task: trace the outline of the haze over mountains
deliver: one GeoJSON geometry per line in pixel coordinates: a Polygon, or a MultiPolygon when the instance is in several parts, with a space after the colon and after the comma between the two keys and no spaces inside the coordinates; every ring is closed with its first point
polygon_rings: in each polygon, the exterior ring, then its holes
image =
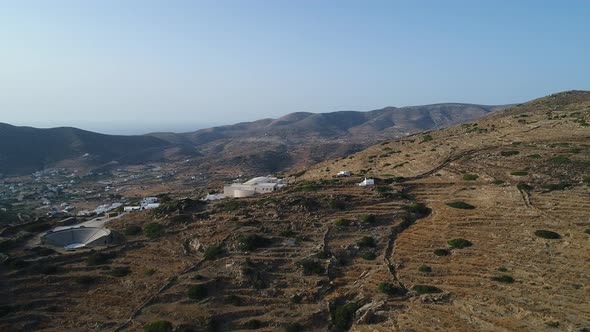
{"type": "Polygon", "coordinates": [[[65,166],[89,168],[98,167],[107,163],[135,164],[156,161],[171,161],[202,156],[207,162],[222,163],[241,163],[247,171],[274,172],[295,165],[307,165],[329,158],[342,156],[362,149],[380,139],[398,137],[411,133],[443,127],[475,119],[487,114],[508,107],[451,103],[397,108],[391,107],[366,112],[346,111],[318,114],[301,112],[289,114],[277,119],[267,119],[199,130],[186,133],[156,133],[134,136],[105,135],[74,128],[39,129],[28,127],[17,127],[0,123],[0,173],[7,175],[22,175],[46,168],[65,166]]]}

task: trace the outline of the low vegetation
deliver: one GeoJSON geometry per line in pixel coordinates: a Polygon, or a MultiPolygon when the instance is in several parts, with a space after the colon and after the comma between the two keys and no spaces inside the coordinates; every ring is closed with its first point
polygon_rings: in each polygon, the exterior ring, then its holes
{"type": "Polygon", "coordinates": [[[492,277],[492,280],[497,282],[504,283],[514,283],[514,278],[508,275],[502,275],[500,276],[492,277]]]}
{"type": "Polygon", "coordinates": [[[206,298],[208,295],[208,290],[206,286],[207,285],[200,284],[198,285],[194,285],[189,288],[188,293],[188,297],[191,299],[196,300],[200,300],[206,298]]]}
{"type": "Polygon", "coordinates": [[[550,239],[558,239],[561,237],[560,234],[557,233],[552,231],[546,230],[536,230],[534,233],[534,235],[541,238],[550,239]]]}
{"type": "Polygon", "coordinates": [[[372,237],[368,236],[365,236],[358,241],[357,240],[357,245],[362,248],[364,248],[368,247],[373,248],[377,246],[376,240],[372,237]]]}
{"type": "Polygon", "coordinates": [[[287,332],[300,332],[304,331],[303,327],[304,326],[299,323],[289,323],[284,326],[284,331],[287,332]]]}
{"type": "Polygon", "coordinates": [[[374,252],[364,252],[360,254],[360,257],[364,259],[365,260],[375,260],[377,256],[374,252]]]}
{"type": "Polygon", "coordinates": [[[382,293],[392,296],[402,296],[406,294],[406,290],[400,287],[394,285],[390,283],[380,283],[378,286],[378,290],[382,293]]]}
{"type": "Polygon", "coordinates": [[[325,273],[325,269],[323,265],[319,262],[314,260],[305,260],[301,262],[298,264],[302,267],[304,276],[305,275],[320,275],[325,273]]]}
{"type": "Polygon", "coordinates": [[[350,220],[344,219],[345,218],[340,218],[335,221],[335,225],[339,227],[346,227],[350,226],[351,223],[350,220]]]}
{"type": "Polygon", "coordinates": [[[245,329],[250,330],[258,329],[262,327],[262,325],[263,325],[261,321],[256,319],[252,319],[244,323],[242,327],[245,329]]]}
{"type": "Polygon", "coordinates": [[[206,248],[204,252],[204,259],[207,260],[214,260],[221,256],[222,255],[224,251],[222,245],[218,244],[220,245],[213,245],[206,248]]]}
{"type": "Polygon", "coordinates": [[[447,249],[435,249],[433,253],[437,256],[442,257],[442,256],[446,256],[450,255],[450,251],[447,249]]]}
{"type": "Polygon", "coordinates": [[[143,231],[142,230],[141,226],[137,225],[129,225],[125,228],[124,233],[125,235],[130,236],[134,236],[139,234],[143,231]]]}
{"type": "Polygon", "coordinates": [[[347,304],[342,304],[338,306],[333,310],[332,317],[332,321],[335,326],[342,330],[346,330],[350,325],[352,321],[354,314],[359,307],[354,303],[345,303],[347,304]]]}
{"type": "Polygon", "coordinates": [[[239,236],[238,241],[238,245],[241,250],[248,251],[252,251],[260,248],[269,246],[272,242],[272,240],[263,236],[256,234],[250,234],[244,235],[239,236]]]}
{"type": "Polygon", "coordinates": [[[513,176],[527,176],[528,174],[528,172],[526,171],[514,171],[510,173],[513,176]]]}
{"type": "Polygon", "coordinates": [[[476,207],[472,205],[462,201],[456,201],[454,202],[446,203],[446,205],[453,208],[471,210],[476,208],[476,207]]]}
{"type": "Polygon", "coordinates": [[[107,253],[94,253],[87,257],[86,262],[88,266],[94,266],[106,264],[109,260],[115,257],[115,254],[107,253]]]}
{"type": "Polygon", "coordinates": [[[501,154],[501,156],[510,157],[508,156],[518,155],[520,152],[516,150],[512,150],[508,151],[503,151],[499,154],[501,154]]]}
{"type": "Polygon", "coordinates": [[[124,277],[128,275],[131,271],[129,267],[116,267],[112,269],[107,273],[111,276],[119,278],[120,277],[124,277]]]}
{"type": "Polygon", "coordinates": [[[151,239],[154,239],[159,237],[163,235],[164,233],[164,228],[162,224],[156,223],[149,223],[147,224],[146,224],[143,230],[145,236],[146,236],[151,239]]]}
{"type": "Polygon", "coordinates": [[[464,174],[463,176],[463,180],[469,181],[473,181],[478,179],[479,177],[478,175],[474,174],[464,174]]]}
{"type": "Polygon", "coordinates": [[[419,294],[425,294],[440,293],[443,291],[437,287],[429,285],[414,285],[411,289],[419,294]]]}
{"type": "Polygon", "coordinates": [[[419,267],[418,266],[418,271],[424,273],[430,273],[432,272],[432,268],[429,266],[423,265],[419,267]]]}
{"type": "Polygon", "coordinates": [[[360,221],[364,223],[368,223],[371,224],[375,222],[376,221],[376,217],[374,215],[370,214],[368,215],[364,215],[360,216],[360,221]]]}
{"type": "Polygon", "coordinates": [[[457,239],[452,239],[447,242],[447,243],[451,248],[460,249],[461,249],[472,246],[472,243],[469,241],[465,239],[459,238],[455,238],[457,239]]]}
{"type": "Polygon", "coordinates": [[[562,156],[557,156],[552,158],[551,159],[550,157],[549,162],[554,164],[557,165],[562,165],[571,163],[571,161],[568,157],[562,156]]]}
{"type": "Polygon", "coordinates": [[[159,321],[150,322],[144,326],[144,332],[172,332],[173,330],[173,326],[171,322],[163,320],[159,320],[159,321]]]}

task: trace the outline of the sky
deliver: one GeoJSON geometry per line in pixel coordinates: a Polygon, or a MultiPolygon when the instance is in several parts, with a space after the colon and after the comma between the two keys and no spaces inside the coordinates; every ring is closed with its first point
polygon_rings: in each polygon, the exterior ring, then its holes
{"type": "Polygon", "coordinates": [[[0,0],[0,122],[41,127],[73,126],[105,133],[137,134],[158,131],[190,131],[204,127],[280,116],[297,111],[326,112],[345,110],[370,110],[390,106],[403,106],[447,102],[490,104],[518,103],[560,91],[575,89],[590,90],[590,1],[502,1],[419,1],[238,0],[234,1],[126,0],[53,1],[0,0]]]}

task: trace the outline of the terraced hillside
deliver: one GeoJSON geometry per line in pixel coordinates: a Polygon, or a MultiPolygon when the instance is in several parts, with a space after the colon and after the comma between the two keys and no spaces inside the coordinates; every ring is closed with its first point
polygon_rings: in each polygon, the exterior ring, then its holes
{"type": "MultiPolygon", "coordinates": [[[[107,226],[127,237],[124,245],[93,251],[55,252],[39,247],[25,248],[19,241],[3,242],[4,263],[0,275],[0,330],[94,331],[139,331],[143,330],[214,331],[254,330],[267,331],[587,331],[590,327],[590,283],[590,126],[590,92],[575,91],[554,95],[512,108],[477,122],[382,143],[342,159],[324,162],[298,175],[286,190],[263,196],[205,204],[188,199],[174,199],[153,213],[139,212],[116,219],[107,226]],[[360,187],[355,184],[367,175],[378,179],[375,187],[360,187]],[[352,170],[353,178],[333,178],[339,170],[352,170]]],[[[29,228],[14,233],[27,237],[29,228]]]]}

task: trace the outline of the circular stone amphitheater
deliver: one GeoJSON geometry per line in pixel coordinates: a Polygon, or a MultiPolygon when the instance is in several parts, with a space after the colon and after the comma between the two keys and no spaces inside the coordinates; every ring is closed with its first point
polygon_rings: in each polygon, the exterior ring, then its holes
{"type": "Polygon", "coordinates": [[[50,231],[41,237],[41,243],[47,245],[62,247],[67,250],[71,250],[88,247],[103,246],[113,243],[113,236],[110,230],[104,228],[90,227],[81,227],[68,228],[56,231],[50,231]]]}

